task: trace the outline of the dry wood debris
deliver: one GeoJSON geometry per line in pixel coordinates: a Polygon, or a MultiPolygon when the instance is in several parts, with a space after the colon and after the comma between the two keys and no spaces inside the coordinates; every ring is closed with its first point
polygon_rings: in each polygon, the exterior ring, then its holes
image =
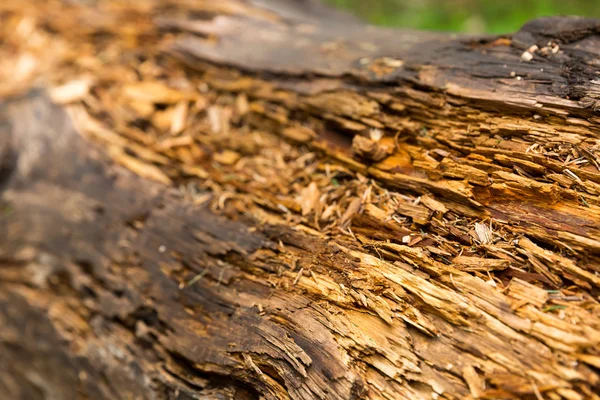
{"type": "MultiPolygon", "coordinates": [[[[499,398],[596,399],[600,381],[600,141],[597,136],[598,116],[555,124],[551,115],[525,120],[473,109],[470,105],[445,108],[441,94],[404,87],[349,91],[332,82],[305,82],[306,88],[275,81],[171,50],[197,25],[173,24],[167,17],[255,12],[256,21],[274,19],[270,12],[237,2],[154,1],[136,2],[101,1],[95,10],[73,3],[6,0],[0,4],[0,99],[24,93],[37,86],[49,87],[50,98],[66,107],[82,135],[103,147],[115,162],[147,179],[178,188],[188,200],[235,220],[246,219],[259,229],[274,225],[291,228],[315,245],[314,254],[284,237],[278,249],[262,249],[249,256],[254,267],[232,273],[238,279],[268,282],[277,289],[301,294],[313,302],[326,302],[332,320],[309,322],[323,325],[350,362],[346,367],[364,378],[368,398],[499,398]]],[[[284,396],[285,386],[268,376],[262,354],[243,354],[242,361],[275,396],[284,396]]],[[[199,273],[167,272],[185,288],[205,281],[228,286],[228,272],[206,269],[199,273]]],[[[310,364],[298,349],[288,349],[296,368],[309,377],[310,364]]],[[[255,300],[262,316],[272,312],[276,299],[255,300]]],[[[224,254],[232,248],[214,243],[213,253],[224,254]]],[[[533,62],[539,53],[557,54],[540,49],[524,61],[533,62]]],[[[378,64],[380,69],[401,68],[402,64],[378,64]]],[[[218,31],[200,40],[219,41],[218,31]]],[[[310,389],[318,393],[320,382],[314,382],[310,389]]],[[[297,392],[292,398],[310,398],[297,392]]],[[[205,244],[211,237],[197,236],[205,244]]]]}

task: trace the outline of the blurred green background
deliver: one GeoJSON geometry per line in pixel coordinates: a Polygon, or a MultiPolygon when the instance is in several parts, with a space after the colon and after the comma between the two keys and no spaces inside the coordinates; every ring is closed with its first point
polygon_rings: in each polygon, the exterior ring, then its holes
{"type": "Polygon", "coordinates": [[[590,17],[600,17],[600,0],[441,0],[324,0],[332,5],[349,10],[363,19],[378,25],[403,27],[430,30],[478,33],[508,33],[516,31],[527,21],[540,16],[561,15],[578,15],[590,17]]]}

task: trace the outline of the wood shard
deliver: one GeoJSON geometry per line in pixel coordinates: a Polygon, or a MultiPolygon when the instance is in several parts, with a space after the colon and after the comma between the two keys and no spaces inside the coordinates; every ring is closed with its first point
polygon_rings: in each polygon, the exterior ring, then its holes
{"type": "Polygon", "coordinates": [[[486,224],[482,223],[476,223],[475,226],[475,231],[478,239],[481,244],[488,244],[492,242],[492,232],[490,228],[486,224]]]}
{"type": "Polygon", "coordinates": [[[133,157],[126,154],[120,147],[113,147],[108,150],[113,160],[129,169],[140,176],[146,178],[168,185],[172,183],[171,179],[158,168],[150,164],[145,163],[133,157]]]}
{"type": "Polygon", "coordinates": [[[188,115],[188,105],[187,101],[180,101],[175,107],[173,112],[172,119],[170,127],[170,131],[172,135],[176,135],[182,132],[185,128],[188,115]]]}
{"type": "Polygon", "coordinates": [[[302,211],[302,215],[305,216],[312,212],[319,209],[320,199],[321,194],[315,182],[311,182],[307,188],[302,189],[298,202],[299,201],[302,211]]]}
{"type": "Polygon", "coordinates": [[[426,195],[421,197],[420,202],[428,208],[432,210],[433,211],[438,212],[442,214],[445,214],[448,210],[446,206],[441,202],[428,195],[426,195]]]}
{"type": "Polygon", "coordinates": [[[234,151],[229,150],[225,150],[225,151],[218,153],[213,156],[213,159],[220,164],[229,165],[235,164],[240,158],[240,154],[234,151]]]}
{"type": "Polygon", "coordinates": [[[357,157],[369,160],[376,161],[381,161],[386,157],[391,154],[392,151],[390,147],[382,145],[378,142],[368,138],[359,135],[355,135],[353,139],[352,144],[352,151],[357,157]]]}
{"type": "Polygon", "coordinates": [[[172,89],[160,82],[156,81],[142,81],[144,82],[131,83],[126,85],[123,90],[123,94],[133,100],[138,100],[152,103],[171,104],[176,103],[188,97],[182,92],[172,89]]]}
{"type": "Polygon", "coordinates": [[[484,383],[475,370],[472,366],[465,366],[462,371],[463,377],[467,383],[469,387],[470,392],[474,399],[481,398],[483,396],[485,387],[484,383]]]}
{"type": "Polygon", "coordinates": [[[345,226],[359,210],[362,204],[362,202],[360,198],[354,198],[350,203],[349,205],[342,216],[340,220],[340,225],[345,226]]]}
{"type": "Polygon", "coordinates": [[[499,259],[493,259],[477,257],[459,256],[452,260],[458,267],[465,270],[474,271],[486,271],[503,270],[507,268],[510,264],[509,260],[499,259]]]}
{"type": "Polygon", "coordinates": [[[52,99],[55,103],[62,104],[67,104],[82,100],[88,93],[90,89],[90,84],[89,80],[83,79],[77,79],[69,82],[63,85],[53,88],[49,90],[49,94],[52,99]]]}
{"type": "Polygon", "coordinates": [[[518,278],[514,278],[510,283],[507,289],[507,295],[519,301],[525,301],[540,308],[548,301],[548,292],[538,287],[524,281],[518,278]]]}
{"type": "Polygon", "coordinates": [[[398,214],[410,217],[416,223],[421,225],[426,224],[429,220],[431,212],[426,208],[422,206],[405,203],[400,203],[396,209],[396,211],[398,214]]]}
{"type": "Polygon", "coordinates": [[[282,130],[282,135],[287,138],[295,142],[302,143],[306,143],[312,140],[317,136],[315,132],[308,128],[302,127],[290,127],[282,130]]]}

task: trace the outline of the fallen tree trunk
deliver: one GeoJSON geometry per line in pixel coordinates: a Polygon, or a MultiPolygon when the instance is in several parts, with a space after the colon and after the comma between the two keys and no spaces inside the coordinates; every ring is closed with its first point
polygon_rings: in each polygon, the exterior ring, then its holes
{"type": "Polygon", "coordinates": [[[9,399],[138,398],[332,399],[503,398],[596,399],[599,387],[600,188],[598,64],[600,21],[574,18],[534,20],[513,36],[473,37],[373,28],[308,1],[100,2],[92,9],[76,4],[16,2],[1,5],[3,62],[0,66],[2,105],[0,149],[0,389],[9,399]],[[30,90],[39,83],[48,90],[30,90]]]}

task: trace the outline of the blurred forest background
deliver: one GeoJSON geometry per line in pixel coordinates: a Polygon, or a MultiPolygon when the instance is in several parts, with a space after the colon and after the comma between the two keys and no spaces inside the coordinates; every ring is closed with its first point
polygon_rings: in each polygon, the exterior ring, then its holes
{"type": "Polygon", "coordinates": [[[455,0],[325,0],[331,4],[350,11],[373,24],[431,30],[476,33],[508,33],[516,31],[527,21],[540,16],[561,15],[578,15],[590,17],[600,17],[600,0],[455,0]]]}

